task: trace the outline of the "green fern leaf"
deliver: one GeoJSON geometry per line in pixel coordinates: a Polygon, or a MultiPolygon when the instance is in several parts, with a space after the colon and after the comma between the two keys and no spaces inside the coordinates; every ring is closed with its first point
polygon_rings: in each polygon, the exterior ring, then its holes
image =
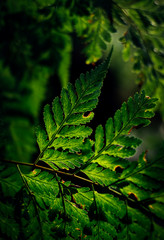
{"type": "Polygon", "coordinates": [[[63,152],[57,151],[57,149],[54,153],[54,151],[50,151],[53,149],[49,149],[51,150],[45,155],[43,156],[42,160],[46,162],[48,165],[52,167],[52,169],[56,169],[60,168],[61,169],[65,169],[69,170],[70,168],[74,169],[76,167],[80,168],[83,163],[83,159],[82,161],[81,156],[75,153],[71,153],[67,151],[63,152]]]}
{"type": "Polygon", "coordinates": [[[151,220],[148,218],[141,212],[136,209],[130,208],[132,207],[127,207],[126,219],[126,223],[125,224],[124,229],[119,236],[120,239],[137,239],[139,235],[140,237],[140,239],[144,240],[145,238],[150,239],[151,235],[151,220]]]}
{"type": "Polygon", "coordinates": [[[91,164],[82,171],[94,182],[96,182],[100,184],[101,185],[106,185],[106,186],[110,184],[115,180],[117,179],[116,174],[115,172],[108,169],[104,169],[104,171],[102,167],[98,167],[98,165],[94,163],[92,164],[91,164]]]}
{"type": "Polygon", "coordinates": [[[78,35],[79,36],[83,38],[86,44],[86,46],[83,50],[83,51],[87,58],[86,63],[87,64],[93,63],[98,61],[102,56],[105,51],[106,51],[111,40],[111,36],[110,29],[108,29],[112,27],[110,22],[105,12],[102,8],[95,8],[94,10],[90,16],[80,16],[82,17],[75,16],[75,28],[78,35]]]}
{"type": "MultiPolygon", "coordinates": [[[[103,127],[100,125],[97,127],[95,137],[95,154],[90,157],[82,167],[83,171],[90,179],[99,183],[108,185],[112,183],[112,177],[115,183],[114,178],[115,171],[118,166],[120,167],[122,162],[122,167],[128,166],[126,159],[134,155],[135,151],[135,148],[141,144],[141,140],[134,137],[130,137],[129,134],[132,128],[141,124],[147,125],[151,121],[146,118],[152,117],[154,115],[151,109],[155,106],[154,101],[155,103],[156,99],[151,99],[146,97],[143,91],[140,96],[137,92],[133,98],[129,97],[127,104],[123,102],[121,109],[116,112],[113,119],[109,118],[105,126],[105,134],[103,127]],[[101,169],[94,165],[89,165],[91,162],[96,163],[103,167],[109,167],[113,172],[101,169]],[[120,163],[118,165],[118,158],[120,159],[120,163]],[[105,136],[106,142],[104,142],[104,134],[105,136]],[[109,172],[105,175],[106,171],[109,172]],[[112,163],[110,162],[112,157],[112,163]],[[106,176],[110,174],[110,177],[106,176]],[[108,160],[110,161],[108,164],[108,160]],[[114,164],[114,160],[116,161],[114,164]],[[149,109],[149,111],[146,110],[149,109]]],[[[126,176],[126,171],[132,171],[136,167],[135,163],[130,165],[132,169],[127,169],[122,173],[122,179],[125,173],[126,176]]],[[[129,192],[133,184],[126,186],[129,192]]],[[[138,182],[139,185],[139,179],[138,182]]]]}
{"type": "Polygon", "coordinates": [[[102,125],[99,125],[96,130],[95,139],[95,152],[96,154],[103,148],[104,144],[104,133],[102,125]]]}
{"type": "Polygon", "coordinates": [[[53,117],[51,112],[51,108],[50,105],[46,105],[44,109],[44,114],[43,112],[44,116],[44,120],[47,133],[49,137],[49,141],[52,137],[52,136],[56,129],[56,125],[54,123],[53,117]]]}
{"type": "Polygon", "coordinates": [[[45,207],[50,205],[54,200],[54,199],[57,195],[59,190],[58,189],[58,184],[56,180],[53,175],[48,173],[49,172],[42,172],[39,170],[35,169],[34,171],[29,174],[23,175],[24,178],[27,182],[30,189],[35,195],[36,200],[40,207],[44,209],[45,209],[45,207]]]}
{"type": "Polygon", "coordinates": [[[140,96],[137,92],[133,98],[129,97],[127,104],[123,102],[121,109],[116,112],[114,116],[114,119],[110,118],[107,121],[105,127],[105,134],[102,125],[97,127],[95,137],[95,155],[87,162],[96,162],[101,164],[102,155],[108,156],[123,158],[127,158],[133,156],[135,152],[135,148],[141,144],[141,140],[134,137],[130,137],[129,134],[132,128],[141,125],[148,125],[151,121],[147,119],[155,115],[151,109],[156,105],[154,103],[157,99],[150,99],[146,97],[143,91],[140,96]],[[104,133],[105,135],[106,142],[104,142],[104,133]],[[146,110],[149,109],[149,111],[146,110]]]}
{"type": "Polygon", "coordinates": [[[20,237],[21,239],[34,240],[36,239],[47,240],[51,238],[52,231],[51,230],[50,219],[49,221],[48,215],[49,213],[47,209],[45,210],[41,208],[40,207],[35,200],[35,195],[27,195],[27,193],[23,195],[21,210],[21,219],[20,217],[21,223],[21,233],[20,237]]]}
{"type": "Polygon", "coordinates": [[[112,48],[111,51],[106,61],[90,72],[87,72],[86,75],[82,74],[75,84],[76,92],[71,84],[68,85],[68,90],[63,88],[61,95],[61,99],[58,97],[56,97],[52,104],[52,108],[53,116],[49,105],[47,105],[44,110],[44,119],[47,135],[43,130],[37,129],[37,141],[39,145],[41,152],[38,158],[35,163],[42,159],[43,162],[43,154],[45,163],[46,161],[44,153],[51,148],[55,150],[61,148],[64,150],[68,150],[72,152],[79,151],[82,147],[83,140],[90,135],[92,131],[89,127],[81,126],[81,124],[84,124],[89,121],[94,117],[92,112],[86,116],[85,115],[86,112],[91,111],[96,107],[102,84],[104,78],[108,69],[112,52],[112,48]]]}
{"type": "Polygon", "coordinates": [[[134,98],[130,97],[115,114],[113,119],[109,118],[106,123],[105,130],[102,125],[98,126],[95,133],[95,143],[86,139],[93,131],[82,124],[86,123],[80,120],[83,111],[91,111],[97,104],[99,93],[98,88],[102,85],[95,83],[87,92],[86,88],[91,81],[89,72],[85,75],[82,75],[75,85],[76,91],[70,83],[67,90],[62,90],[61,99],[57,98],[55,99],[52,110],[55,116],[55,109],[60,112],[56,118],[52,116],[50,107],[46,107],[47,115],[44,119],[48,138],[42,130],[40,134],[41,153],[39,159],[49,165],[54,171],[60,169],[75,169],[73,173],[68,175],[73,178],[82,179],[90,184],[100,187],[104,187],[105,193],[99,192],[90,187],[84,188],[63,181],[59,178],[54,178],[54,175],[37,172],[35,176],[26,175],[25,178],[32,192],[34,193],[36,201],[40,209],[48,210],[53,220],[52,221],[56,226],[53,228],[54,236],[60,236],[60,239],[65,239],[67,235],[72,239],[77,239],[81,236],[85,236],[97,239],[136,239],[143,231],[142,238],[143,240],[151,235],[152,230],[151,228],[152,224],[146,214],[153,214],[163,220],[163,214],[158,213],[162,206],[163,202],[155,200],[151,203],[151,192],[160,190],[163,179],[163,167],[158,161],[151,163],[147,163],[146,158],[146,154],[142,153],[137,162],[130,162],[126,159],[135,154],[135,149],[141,144],[141,140],[129,135],[132,129],[141,125],[147,126],[150,122],[149,118],[155,116],[152,109],[155,105],[156,100],[146,97],[144,91],[140,94],[136,93],[134,98]],[[74,175],[80,171],[88,179],[74,175]],[[147,228],[142,227],[144,220],[147,224],[147,228]],[[157,170],[159,173],[159,180],[157,177],[157,170]],[[43,179],[42,184],[38,181],[43,179]],[[83,95],[84,92],[88,94],[83,95]]]}
{"type": "Polygon", "coordinates": [[[81,125],[77,126],[64,126],[60,133],[60,136],[67,137],[73,137],[75,136],[85,138],[89,136],[90,134],[91,136],[92,130],[92,129],[88,127],[82,126],[84,125],[81,125]]]}
{"type": "Polygon", "coordinates": [[[138,162],[134,162],[130,164],[129,165],[122,173],[117,182],[116,185],[120,188],[121,192],[127,196],[132,195],[130,196],[135,196],[136,201],[137,200],[142,200],[147,199],[150,195],[152,191],[159,191],[161,188],[161,184],[164,180],[164,175],[163,162],[161,161],[156,161],[152,163],[151,162],[149,163],[147,162],[145,157],[145,153],[142,153],[139,158],[138,162]],[[159,168],[156,168],[155,165],[157,164],[159,168]],[[159,172],[159,179],[158,176],[158,170],[159,172]],[[159,167],[159,163],[160,163],[160,167],[159,167]]]}
{"type": "Polygon", "coordinates": [[[45,130],[40,127],[37,127],[35,132],[37,137],[37,142],[39,146],[40,151],[43,151],[46,147],[48,143],[47,136],[45,130]]]}
{"type": "Polygon", "coordinates": [[[90,188],[86,187],[82,187],[84,188],[78,188],[76,193],[73,196],[77,204],[86,210],[89,211],[90,207],[92,203],[93,194],[90,190],[90,188]]]}
{"type": "Polygon", "coordinates": [[[89,214],[91,222],[92,232],[92,236],[96,239],[113,239],[117,237],[117,230],[119,225],[117,219],[117,217],[121,219],[124,215],[126,210],[123,202],[119,201],[119,199],[115,198],[109,194],[101,194],[95,191],[94,192],[94,199],[93,203],[90,208],[89,214]]]}
{"type": "Polygon", "coordinates": [[[53,102],[52,104],[52,108],[54,115],[54,119],[57,126],[59,129],[59,127],[62,122],[64,117],[63,115],[63,111],[59,97],[56,97],[53,102]]]}
{"type": "Polygon", "coordinates": [[[56,138],[50,146],[50,147],[54,147],[56,149],[62,148],[64,150],[68,149],[72,152],[73,151],[77,151],[77,152],[81,149],[82,149],[83,138],[70,138],[72,139],[68,138],[59,137],[57,138],[56,138]]]}
{"type": "Polygon", "coordinates": [[[121,158],[117,157],[115,157],[107,155],[102,155],[97,159],[92,161],[95,162],[100,163],[98,164],[105,168],[107,168],[113,171],[114,171],[118,168],[116,167],[120,167],[122,169],[126,169],[127,167],[128,165],[129,167],[129,161],[126,159],[121,158]]]}

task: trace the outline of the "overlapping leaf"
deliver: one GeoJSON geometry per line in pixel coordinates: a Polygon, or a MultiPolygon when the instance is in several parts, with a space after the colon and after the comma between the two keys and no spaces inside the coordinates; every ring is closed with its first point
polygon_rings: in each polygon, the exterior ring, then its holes
{"type": "Polygon", "coordinates": [[[58,195],[59,189],[57,180],[54,177],[54,175],[50,174],[47,172],[42,172],[39,170],[35,169],[34,171],[29,174],[23,175],[23,176],[27,182],[28,185],[32,193],[33,192],[35,195],[35,197],[39,205],[44,209],[45,209],[45,207],[50,205],[54,200],[57,195],[58,195]]]}
{"type": "Polygon", "coordinates": [[[147,217],[140,211],[138,209],[134,209],[128,206],[126,210],[126,215],[124,220],[125,222],[125,224],[122,230],[118,235],[118,239],[137,239],[139,235],[140,237],[140,239],[144,240],[145,238],[150,239],[152,232],[152,228],[151,230],[152,225],[151,220],[147,217]]]}
{"type": "Polygon", "coordinates": [[[125,213],[125,206],[123,201],[119,201],[119,199],[115,198],[109,194],[101,194],[95,191],[93,192],[94,196],[94,199],[89,211],[90,221],[91,221],[92,237],[94,237],[94,239],[112,239],[117,238],[118,230],[119,229],[121,225],[120,220],[124,217],[125,213]]]}
{"type": "Polygon", "coordinates": [[[22,204],[20,207],[21,212],[20,217],[21,225],[21,229],[19,237],[21,239],[34,240],[36,239],[47,240],[51,238],[53,233],[51,230],[52,225],[51,227],[50,223],[51,223],[48,217],[49,211],[49,209],[42,209],[36,200],[36,196],[35,193],[29,194],[31,193],[27,192],[23,194],[22,199],[22,204]]]}

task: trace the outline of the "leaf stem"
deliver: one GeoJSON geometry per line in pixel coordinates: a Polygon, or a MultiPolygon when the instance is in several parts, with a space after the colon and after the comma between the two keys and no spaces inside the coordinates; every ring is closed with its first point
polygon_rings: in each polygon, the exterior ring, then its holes
{"type": "Polygon", "coordinates": [[[58,170],[56,170],[49,168],[39,165],[28,163],[22,162],[11,160],[3,160],[3,162],[6,162],[14,164],[24,165],[33,167],[38,168],[42,170],[49,171],[49,172],[53,172],[65,175],[72,177],[74,177],[87,182],[92,184],[99,185],[98,183],[94,183],[94,182],[88,179],[78,176],[74,174],[69,173],[60,171],[58,170]]]}
{"type": "MultiPolygon", "coordinates": [[[[38,165],[36,165],[28,163],[21,162],[8,160],[4,160],[3,162],[9,162],[7,163],[17,164],[29,166],[34,166],[32,167],[38,168],[42,170],[43,170],[56,173],[61,174],[75,178],[79,179],[85,182],[96,185],[97,186],[103,187],[101,186],[103,185],[101,185],[96,182],[94,182],[88,179],[81,177],[77,175],[65,172],[60,171],[38,165]]],[[[108,187],[108,190],[113,194],[118,195],[116,196],[121,197],[125,196],[121,193],[112,188],[108,187]]]]}

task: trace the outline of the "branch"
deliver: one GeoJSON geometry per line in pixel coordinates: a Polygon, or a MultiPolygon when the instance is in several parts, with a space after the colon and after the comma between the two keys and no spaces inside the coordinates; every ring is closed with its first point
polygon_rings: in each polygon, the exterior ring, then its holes
{"type": "MultiPolygon", "coordinates": [[[[71,177],[76,178],[89,183],[97,186],[101,187],[103,186],[99,184],[99,183],[91,181],[91,180],[81,177],[77,175],[65,172],[60,171],[38,165],[33,164],[29,163],[15,161],[7,160],[3,160],[3,162],[7,162],[9,163],[23,165],[30,166],[41,169],[42,170],[43,170],[56,173],[64,175],[71,177]]],[[[128,198],[125,196],[121,193],[109,187],[107,187],[107,190],[113,194],[117,195],[117,197],[128,198]]],[[[129,201],[135,201],[133,200],[129,199],[131,200],[129,201]]]]}
{"type": "Polygon", "coordinates": [[[11,160],[3,160],[3,162],[6,162],[14,164],[24,165],[33,167],[38,168],[42,170],[49,171],[49,172],[53,172],[65,175],[72,177],[74,177],[87,182],[92,184],[99,185],[99,184],[92,181],[88,179],[78,176],[74,174],[69,173],[60,171],[58,170],[56,170],[49,168],[39,165],[35,164],[22,162],[11,160]]]}
{"type": "MultiPolygon", "coordinates": [[[[88,179],[86,179],[82,177],[72,174],[56,170],[38,165],[33,164],[29,163],[15,161],[7,160],[3,160],[3,162],[8,162],[8,163],[30,166],[41,169],[47,171],[61,174],[66,175],[71,177],[76,178],[89,183],[98,187],[102,187],[106,189],[106,191],[107,191],[120,199],[125,200],[127,201],[128,205],[129,206],[133,208],[141,210],[144,213],[148,216],[153,218],[159,225],[158,218],[153,212],[152,214],[149,210],[149,209],[142,205],[142,201],[137,201],[132,199],[127,196],[126,196],[114,189],[107,186],[105,187],[99,184],[88,179]]],[[[161,226],[161,223],[160,224],[161,226]]]]}

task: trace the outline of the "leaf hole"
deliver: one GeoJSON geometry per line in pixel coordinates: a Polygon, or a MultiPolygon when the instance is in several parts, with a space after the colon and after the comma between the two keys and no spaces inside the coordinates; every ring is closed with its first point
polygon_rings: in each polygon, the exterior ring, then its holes
{"type": "Polygon", "coordinates": [[[83,118],[88,118],[91,114],[93,112],[87,112],[82,115],[83,118]]]}
{"type": "Polygon", "coordinates": [[[32,172],[34,175],[38,172],[34,169],[32,172]]]}
{"type": "Polygon", "coordinates": [[[115,173],[122,173],[124,169],[120,166],[119,165],[115,167],[114,170],[115,171],[117,172],[115,173]]]}
{"type": "Polygon", "coordinates": [[[146,150],[144,155],[143,158],[144,162],[147,163],[146,155],[147,155],[148,150],[146,150]]]}
{"type": "Polygon", "coordinates": [[[82,155],[82,152],[80,151],[75,153],[78,155],[82,155]]]}
{"type": "Polygon", "coordinates": [[[129,198],[133,200],[137,201],[138,199],[137,195],[131,192],[129,193],[128,194],[129,198]]]}
{"type": "Polygon", "coordinates": [[[149,205],[149,208],[153,209],[155,208],[151,205],[149,205]]]}

